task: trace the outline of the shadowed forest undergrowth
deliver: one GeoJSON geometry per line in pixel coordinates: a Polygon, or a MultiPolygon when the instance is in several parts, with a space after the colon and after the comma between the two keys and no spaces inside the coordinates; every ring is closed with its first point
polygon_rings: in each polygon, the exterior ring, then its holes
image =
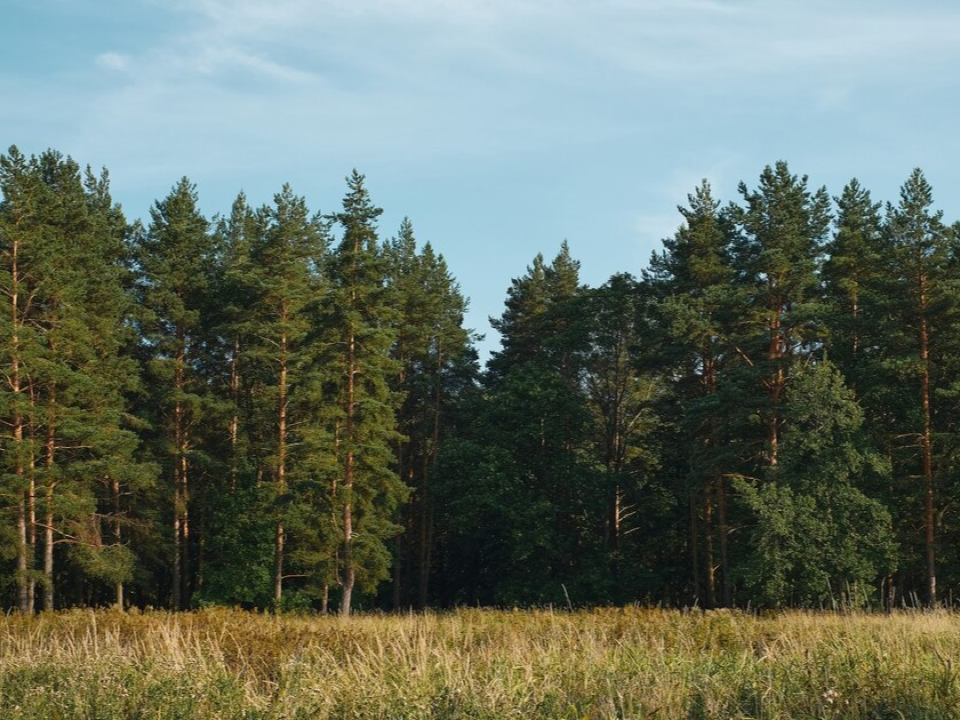
{"type": "Polygon", "coordinates": [[[885,615],[786,614],[755,616],[726,611],[688,613],[627,608],[583,612],[463,610],[447,614],[360,617],[346,622],[334,617],[271,616],[219,609],[186,614],[75,611],[32,618],[9,616],[0,621],[0,716],[6,720],[176,718],[195,720],[309,718],[911,718],[960,718],[960,680],[954,662],[960,654],[960,617],[946,613],[908,613],[885,615]]]}

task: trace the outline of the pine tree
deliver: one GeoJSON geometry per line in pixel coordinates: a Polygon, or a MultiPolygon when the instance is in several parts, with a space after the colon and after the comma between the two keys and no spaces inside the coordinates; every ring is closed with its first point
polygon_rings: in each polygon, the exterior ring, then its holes
{"type": "Polygon", "coordinates": [[[860,378],[863,360],[868,359],[877,341],[876,328],[878,321],[878,281],[883,269],[884,241],[879,203],[873,203],[869,191],[861,187],[857,180],[853,179],[844,188],[841,196],[835,199],[838,209],[834,237],[825,247],[826,257],[821,275],[823,281],[828,315],[830,357],[855,387],[860,378]]]}
{"type": "Polygon", "coordinates": [[[30,542],[30,512],[34,505],[34,483],[28,475],[29,458],[32,451],[28,445],[28,418],[31,408],[29,386],[30,361],[40,353],[40,342],[33,331],[28,314],[34,289],[30,286],[31,264],[43,257],[42,208],[42,183],[36,172],[32,172],[27,159],[13,146],[0,160],[0,187],[4,197],[0,238],[2,242],[2,285],[7,304],[3,329],[3,364],[6,380],[2,400],[4,424],[10,431],[4,434],[4,469],[7,476],[4,486],[8,493],[7,502],[13,507],[16,526],[15,540],[17,608],[22,613],[32,612],[30,595],[34,548],[30,542]]]}
{"type": "Polygon", "coordinates": [[[524,276],[513,280],[508,292],[505,311],[500,318],[490,318],[491,326],[501,334],[502,351],[492,353],[487,370],[488,379],[493,382],[507,374],[512,367],[534,362],[559,372],[574,386],[579,369],[576,364],[577,351],[583,347],[585,329],[575,316],[574,301],[582,290],[579,279],[579,262],[571,257],[568,244],[565,240],[556,256],[548,266],[542,255],[538,254],[524,276]]]}
{"type": "Polygon", "coordinates": [[[725,370],[741,361],[731,340],[737,307],[745,298],[732,287],[734,272],[730,258],[730,246],[735,236],[730,210],[721,210],[706,179],[688,198],[688,206],[678,208],[685,221],[673,237],[664,240],[664,252],[654,255],[644,278],[654,299],[653,309],[661,335],[653,345],[654,365],[667,368],[673,383],[669,404],[681,403],[673,413],[684,435],[682,465],[688,468],[689,540],[694,596],[700,599],[701,569],[706,571],[704,602],[710,607],[720,600],[725,606],[732,603],[731,574],[728,547],[727,475],[734,470],[727,455],[729,422],[718,394],[727,392],[725,370]],[[719,565],[723,593],[718,592],[714,537],[719,539],[719,565]]]}
{"type": "Polygon", "coordinates": [[[272,484],[271,514],[275,522],[274,547],[273,602],[278,610],[281,606],[288,554],[288,533],[293,518],[304,514],[296,485],[306,471],[304,465],[312,459],[319,461],[319,452],[304,454],[309,439],[309,449],[317,451],[314,441],[320,421],[314,408],[319,402],[318,397],[307,403],[303,396],[315,391],[313,360],[318,351],[312,331],[318,304],[322,299],[323,287],[319,269],[323,264],[328,242],[326,225],[320,217],[310,215],[304,199],[295,195],[288,185],[275,196],[273,206],[261,210],[262,233],[249,242],[249,263],[242,278],[248,303],[242,320],[233,325],[234,336],[247,338],[239,358],[247,369],[247,382],[254,394],[254,415],[263,420],[258,440],[259,476],[272,484]]]}
{"type": "Polygon", "coordinates": [[[631,555],[624,546],[624,540],[637,529],[634,520],[640,509],[639,487],[647,480],[655,459],[649,441],[658,421],[653,408],[658,397],[662,392],[662,384],[654,374],[645,371],[638,360],[649,337],[640,288],[631,276],[618,273],[598,289],[587,291],[582,307],[585,318],[589,318],[588,347],[584,358],[586,395],[593,415],[594,456],[606,472],[606,511],[603,532],[614,575],[622,575],[623,560],[631,555]]]}
{"type": "Polygon", "coordinates": [[[767,398],[759,406],[759,418],[767,433],[761,456],[765,464],[771,467],[777,465],[780,430],[782,426],[779,405],[796,361],[816,346],[821,332],[816,322],[819,263],[830,220],[830,199],[824,187],[812,193],[807,186],[807,178],[790,174],[786,163],[781,161],[761,172],[759,189],[751,192],[742,182],[739,189],[747,206],[738,215],[740,234],[735,247],[737,269],[748,297],[749,311],[736,347],[753,367],[767,398]]]}
{"type": "Polygon", "coordinates": [[[390,391],[389,382],[400,370],[390,353],[396,338],[394,311],[386,302],[384,258],[377,237],[376,219],[383,212],[372,204],[362,176],[355,171],[347,180],[348,192],[343,201],[343,210],[332,217],[344,232],[330,258],[328,273],[331,288],[324,306],[329,364],[333,374],[330,384],[337,413],[333,423],[338,471],[330,491],[334,507],[340,509],[340,580],[342,591],[340,614],[347,618],[353,606],[353,593],[358,582],[369,591],[387,576],[391,558],[385,542],[401,529],[394,521],[397,507],[407,496],[407,488],[391,467],[398,435],[395,429],[395,398],[390,391]]]}
{"type": "Polygon", "coordinates": [[[254,442],[271,418],[258,418],[253,405],[258,380],[249,354],[256,343],[250,328],[259,324],[253,319],[261,316],[251,274],[259,271],[251,257],[252,249],[263,238],[266,213],[252,209],[244,193],[240,193],[233,203],[230,214],[217,223],[215,242],[217,255],[208,308],[201,319],[204,323],[200,368],[214,398],[207,405],[203,426],[208,480],[194,497],[202,513],[205,562],[198,568],[200,591],[194,600],[200,604],[219,603],[267,608],[274,604],[275,546],[276,532],[262,481],[266,470],[254,442]],[[236,567],[244,567],[244,574],[237,574],[236,567]]]}
{"type": "Polygon", "coordinates": [[[926,596],[931,607],[937,605],[936,556],[936,500],[937,450],[935,446],[936,388],[940,383],[942,360],[949,353],[946,341],[953,323],[949,320],[957,303],[957,293],[951,282],[948,233],[942,222],[942,212],[932,210],[932,189],[920,169],[915,169],[901,188],[899,205],[888,206],[887,229],[893,253],[889,276],[890,288],[888,313],[893,322],[887,325],[885,335],[891,359],[899,368],[901,373],[916,383],[917,398],[907,406],[911,409],[904,419],[907,426],[902,428],[918,440],[908,451],[918,448],[920,456],[920,475],[923,485],[923,517],[926,596]]]}
{"type": "Polygon", "coordinates": [[[402,573],[405,565],[411,578],[416,578],[415,591],[416,604],[420,609],[427,605],[433,553],[434,517],[431,476],[446,429],[443,416],[462,378],[459,370],[470,363],[469,333],[462,326],[466,304],[442,257],[435,254],[429,242],[418,254],[412,224],[405,218],[397,237],[385,246],[390,304],[397,309],[397,335],[392,355],[399,364],[399,371],[393,383],[394,392],[404,399],[397,413],[397,426],[404,439],[397,443],[397,474],[413,491],[412,501],[404,507],[406,532],[398,536],[394,572],[394,607],[401,607],[402,573]]]}
{"type": "Polygon", "coordinates": [[[146,312],[143,331],[150,348],[149,371],[156,415],[154,422],[158,435],[157,454],[172,485],[172,568],[170,603],[175,610],[188,606],[192,589],[191,534],[191,456],[195,449],[194,436],[202,419],[206,388],[196,371],[197,353],[202,340],[202,315],[208,303],[212,272],[215,266],[215,248],[208,222],[200,211],[195,187],[186,177],[174,186],[169,195],[151,208],[151,224],[139,241],[138,264],[142,272],[138,288],[141,304],[146,312]]]}
{"type": "Polygon", "coordinates": [[[119,210],[111,204],[107,174],[96,177],[88,170],[85,181],[76,163],[50,150],[28,161],[14,149],[3,160],[3,220],[14,219],[14,232],[5,231],[11,305],[7,364],[11,395],[3,403],[12,413],[13,475],[21,480],[18,527],[19,609],[32,613],[39,583],[45,609],[54,609],[56,546],[69,546],[69,560],[91,580],[108,581],[116,586],[118,606],[123,604],[122,585],[131,576],[133,557],[121,538],[122,518],[113,501],[120,483],[143,480],[142,468],[132,459],[138,440],[124,425],[126,392],[136,385],[136,372],[122,350],[129,342],[129,302],[124,291],[125,222],[119,210]],[[42,533],[42,572],[34,571],[42,533]],[[103,542],[103,523],[108,522],[112,542],[103,542]]]}
{"type": "MultiPolygon", "coordinates": [[[[491,512],[486,520],[471,519],[491,530],[480,546],[500,557],[502,570],[489,588],[477,589],[496,602],[564,602],[563,587],[575,597],[586,597],[598,587],[608,588],[603,533],[606,506],[605,477],[590,460],[592,417],[585,389],[584,360],[588,349],[590,325],[584,316],[583,300],[585,291],[579,281],[577,264],[565,242],[549,266],[539,254],[525,276],[513,281],[502,317],[491,322],[502,334],[502,351],[491,358],[486,379],[489,395],[480,412],[477,444],[498,449],[488,461],[478,464],[486,467],[490,496],[496,499],[505,488],[510,488],[510,508],[491,512]]],[[[488,509],[492,503],[483,499],[479,507],[488,509]]],[[[458,449],[473,454],[465,444],[458,449]]],[[[443,493],[454,492],[454,484],[443,493]]],[[[448,527],[456,521],[448,516],[448,527]]]]}

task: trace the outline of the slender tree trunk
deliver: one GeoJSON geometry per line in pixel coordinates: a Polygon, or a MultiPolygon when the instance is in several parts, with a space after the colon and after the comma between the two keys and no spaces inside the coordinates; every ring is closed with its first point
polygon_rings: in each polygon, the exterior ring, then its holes
{"type": "Polygon", "coordinates": [[[175,368],[174,386],[177,397],[174,407],[174,512],[173,528],[174,540],[174,559],[172,585],[172,608],[180,611],[183,607],[183,596],[185,564],[184,560],[183,523],[184,509],[186,501],[184,490],[186,486],[185,468],[186,464],[184,447],[185,443],[185,411],[180,397],[184,388],[185,357],[184,334],[182,330],[177,328],[178,349],[175,368]]]}
{"type": "Polygon", "coordinates": [[[278,612],[281,607],[282,597],[283,573],[285,546],[285,529],[283,519],[278,520],[275,542],[275,571],[274,604],[275,608],[278,612]]]}
{"type": "Polygon", "coordinates": [[[189,449],[189,442],[186,436],[187,434],[185,429],[183,450],[180,461],[181,465],[182,497],[183,506],[181,531],[182,535],[182,579],[183,585],[181,593],[182,608],[186,609],[190,606],[194,574],[194,569],[192,560],[190,506],[190,487],[188,481],[188,470],[187,453],[189,449]]]}
{"type": "Polygon", "coordinates": [[[695,490],[691,487],[689,490],[689,535],[690,559],[692,571],[693,587],[693,600],[699,601],[701,583],[700,582],[700,564],[699,551],[698,514],[695,490]]]}
{"type": "MultiPolygon", "coordinates": [[[[392,571],[392,606],[395,612],[400,610],[402,598],[402,591],[403,569],[406,552],[407,535],[410,531],[410,521],[413,509],[408,504],[404,511],[406,517],[405,530],[396,536],[395,543],[395,556],[392,571]]],[[[406,443],[410,441],[398,440],[396,445],[397,467],[398,476],[404,479],[406,472],[406,443]]],[[[398,360],[402,366],[398,376],[398,387],[404,388],[406,373],[406,362],[404,356],[402,339],[397,354],[398,360]]]]}
{"type": "Polygon", "coordinates": [[[236,493],[239,460],[238,453],[239,425],[240,420],[239,413],[239,403],[240,387],[239,364],[240,340],[238,335],[234,340],[230,369],[230,387],[233,410],[229,429],[231,450],[230,471],[230,483],[231,493],[236,493]]]}
{"type": "Polygon", "coordinates": [[[704,523],[705,545],[705,563],[707,587],[706,606],[713,609],[716,603],[716,587],[713,528],[713,491],[712,482],[708,482],[704,496],[704,523]]]}
{"type": "Polygon", "coordinates": [[[920,287],[921,299],[920,340],[920,356],[922,368],[921,382],[922,388],[922,403],[924,422],[922,445],[922,466],[924,481],[924,517],[928,602],[931,608],[937,605],[936,571],[935,558],[935,519],[934,484],[932,454],[932,418],[930,400],[929,335],[926,315],[926,298],[925,277],[921,275],[920,287]]]}
{"type": "Polygon", "coordinates": [[[13,438],[14,468],[18,498],[17,565],[16,585],[19,611],[24,614],[29,613],[29,597],[27,584],[28,572],[28,544],[26,487],[24,487],[23,444],[24,423],[20,406],[21,392],[19,333],[20,319],[19,308],[18,241],[13,239],[11,250],[11,310],[12,334],[10,342],[11,352],[11,371],[10,384],[13,397],[13,409],[11,421],[11,433],[13,438]]]}
{"type": "MultiPolygon", "coordinates": [[[[171,590],[172,594],[171,605],[173,610],[181,610],[182,573],[181,542],[181,518],[179,510],[175,510],[173,523],[174,545],[173,573],[171,590]]],[[[175,508],[179,508],[182,501],[180,493],[179,474],[179,466],[175,468],[175,487],[174,500],[175,508]]]]}
{"type": "Polygon", "coordinates": [[[56,431],[54,410],[56,399],[56,384],[51,386],[51,396],[49,404],[49,416],[46,443],[46,467],[48,476],[46,486],[44,536],[44,575],[45,579],[44,596],[44,610],[51,612],[54,608],[55,595],[54,578],[54,534],[53,530],[54,518],[53,506],[55,483],[53,476],[53,471],[55,463],[56,439],[56,431]]]}
{"type": "MultiPolygon", "coordinates": [[[[37,538],[37,496],[35,444],[37,440],[37,428],[34,420],[37,416],[36,399],[36,387],[33,382],[30,382],[28,391],[29,395],[31,420],[29,426],[29,434],[30,438],[28,462],[28,547],[29,567],[31,571],[36,568],[38,543],[37,538]]],[[[28,613],[32,615],[36,612],[36,589],[37,583],[35,574],[31,573],[28,579],[28,613]]]]}
{"type": "MultiPolygon", "coordinates": [[[[114,518],[113,523],[114,540],[117,544],[121,544],[122,539],[121,498],[120,483],[118,479],[111,479],[111,486],[114,518]]],[[[115,584],[115,594],[116,606],[121,612],[124,608],[124,584],[122,581],[115,584]]]]}
{"type": "MultiPolygon", "coordinates": [[[[287,428],[287,375],[288,371],[287,344],[287,334],[282,332],[280,343],[279,400],[277,487],[278,497],[282,497],[286,491],[287,428]]],[[[277,525],[276,546],[275,605],[277,610],[281,609],[285,537],[285,528],[282,516],[277,525]]],[[[287,319],[285,310],[282,314],[282,319],[287,319]]]]}
{"type": "MultiPolygon", "coordinates": [[[[331,514],[331,527],[336,528],[338,523],[337,510],[339,479],[337,474],[333,473],[330,480],[331,514]]],[[[334,451],[335,461],[339,463],[341,455],[341,448],[342,442],[340,421],[334,421],[334,451]]],[[[337,549],[334,554],[333,567],[333,580],[342,587],[342,579],[340,572],[339,543],[337,549]]],[[[326,607],[329,600],[329,581],[324,583],[324,597],[323,601],[326,607]]]]}
{"type": "MultiPolygon", "coordinates": [[[[395,539],[395,554],[394,563],[392,569],[392,606],[395,612],[400,610],[401,602],[402,568],[405,550],[404,541],[404,533],[400,533],[395,539]]],[[[408,525],[407,530],[410,530],[408,525]]]]}
{"type": "Polygon", "coordinates": [[[859,311],[859,300],[856,288],[851,291],[851,314],[853,321],[852,348],[852,357],[855,362],[860,346],[860,330],[858,321],[859,311]]]}
{"type": "Polygon", "coordinates": [[[782,298],[778,298],[775,308],[775,313],[770,321],[770,344],[768,356],[771,362],[775,363],[776,367],[775,373],[769,381],[769,394],[771,406],[766,422],[768,431],[768,446],[767,461],[770,466],[776,466],[778,462],[779,438],[779,406],[781,397],[785,384],[785,375],[782,363],[784,352],[781,321],[784,305],[782,298]]]}
{"type": "Polygon", "coordinates": [[[732,607],[732,596],[729,566],[728,545],[729,528],[727,514],[726,479],[721,475],[717,481],[718,499],[717,503],[718,507],[719,532],[721,561],[721,576],[723,599],[723,606],[732,607]]]}
{"type": "Polygon", "coordinates": [[[21,614],[28,614],[30,610],[27,582],[28,568],[28,554],[27,512],[26,491],[21,490],[19,494],[18,511],[18,543],[17,566],[18,608],[21,614]]]}
{"type": "Polygon", "coordinates": [[[429,555],[430,533],[428,526],[430,522],[430,503],[428,482],[429,470],[429,452],[424,448],[422,460],[422,486],[418,548],[418,564],[419,568],[417,592],[417,610],[426,609],[429,578],[429,555]]]}
{"type": "Polygon", "coordinates": [[[442,396],[442,371],[443,357],[441,340],[438,336],[436,346],[436,364],[434,370],[434,398],[432,440],[429,453],[425,453],[422,482],[423,492],[423,519],[421,537],[421,567],[419,591],[419,604],[421,609],[426,608],[428,603],[430,573],[431,575],[434,526],[434,517],[430,479],[431,470],[436,462],[439,450],[442,396]]]}
{"type": "MultiPolygon", "coordinates": [[[[28,495],[29,543],[29,564],[31,569],[36,568],[37,536],[36,485],[35,474],[35,459],[31,448],[30,452],[29,469],[30,477],[28,495]]],[[[28,580],[28,611],[31,615],[35,613],[36,599],[36,577],[32,574],[28,580]]]]}
{"type": "Polygon", "coordinates": [[[620,543],[621,529],[623,510],[623,490],[618,482],[614,487],[612,507],[612,530],[608,546],[610,550],[615,552],[619,549],[620,543]]]}
{"type": "Polygon", "coordinates": [[[353,500],[352,496],[354,483],[355,409],[356,342],[352,325],[349,332],[347,355],[347,384],[345,434],[347,439],[344,474],[343,533],[344,568],[342,601],[340,613],[344,617],[349,617],[351,612],[352,594],[355,582],[355,571],[352,554],[353,523],[352,506],[353,500]]]}

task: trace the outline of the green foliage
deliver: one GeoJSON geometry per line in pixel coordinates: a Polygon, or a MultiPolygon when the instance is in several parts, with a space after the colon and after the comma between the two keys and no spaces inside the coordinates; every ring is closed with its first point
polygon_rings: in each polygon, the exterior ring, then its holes
{"type": "Polygon", "coordinates": [[[873,579],[895,571],[895,546],[889,531],[891,516],[881,503],[865,494],[861,488],[871,480],[889,478],[889,463],[871,451],[862,434],[863,414],[835,367],[826,362],[809,366],[796,376],[783,407],[786,423],[781,461],[764,482],[754,484],[742,478],[735,486],[757,519],[752,534],[753,557],[748,566],[746,581],[756,590],[758,600],[770,605],[828,606],[832,603],[857,604],[870,596],[873,579]]]}
{"type": "Polygon", "coordinates": [[[389,355],[396,338],[396,309],[389,304],[386,283],[386,261],[377,237],[376,220],[383,211],[374,206],[364,185],[364,177],[355,171],[347,181],[349,190],[343,201],[343,210],[332,217],[344,231],[326,266],[331,289],[323,303],[325,360],[328,371],[327,396],[334,412],[331,420],[337,440],[334,463],[336,468],[331,496],[333,516],[343,518],[338,530],[342,551],[339,572],[344,590],[341,612],[348,615],[355,582],[366,592],[373,593],[378,583],[388,577],[391,554],[385,542],[402,529],[395,522],[397,510],[408,494],[408,488],[392,469],[393,445],[402,438],[396,430],[395,411],[400,398],[391,391],[389,380],[399,371],[399,364],[389,355]]]}
{"type": "MultiPolygon", "coordinates": [[[[481,375],[472,331],[462,327],[467,302],[443,258],[405,219],[394,238],[381,243],[375,206],[360,173],[350,175],[340,211],[317,215],[287,186],[259,209],[240,194],[226,217],[207,221],[194,186],[184,177],[152,208],[149,225],[129,224],[110,197],[109,180],[52,151],[28,159],[13,147],[0,161],[0,599],[28,614],[43,606],[116,604],[181,608],[225,604],[282,610],[350,610],[358,591],[366,607],[417,608],[464,603],[582,605],[643,601],[716,607],[750,604],[777,607],[948,599],[960,585],[960,442],[960,229],[947,224],[921,171],[914,171],[886,212],[855,179],[834,199],[780,162],[764,169],[754,190],[741,183],[739,204],[723,205],[705,180],[687,198],[678,228],[639,277],[617,273],[597,288],[586,287],[565,241],[552,260],[539,254],[508,289],[503,314],[491,322],[502,342],[481,375]]],[[[743,686],[743,706],[760,707],[763,695],[743,686]]],[[[542,705],[563,715],[555,695],[542,705]]],[[[704,716],[705,701],[686,710],[704,716]]]]}
{"type": "Polygon", "coordinates": [[[136,460],[138,441],[126,412],[126,394],[138,388],[137,371],[127,351],[135,336],[130,330],[131,302],[126,293],[126,220],[110,198],[108,174],[81,173],[77,163],[51,150],[28,160],[14,148],[0,159],[2,278],[7,305],[0,328],[0,362],[8,379],[2,392],[4,471],[12,476],[2,489],[4,510],[16,509],[20,528],[17,533],[18,591],[21,611],[39,604],[33,592],[39,586],[45,608],[53,608],[56,565],[63,560],[93,581],[121,582],[132,575],[133,552],[122,543],[123,511],[110,497],[109,487],[137,488],[150,484],[151,469],[136,460]]]}

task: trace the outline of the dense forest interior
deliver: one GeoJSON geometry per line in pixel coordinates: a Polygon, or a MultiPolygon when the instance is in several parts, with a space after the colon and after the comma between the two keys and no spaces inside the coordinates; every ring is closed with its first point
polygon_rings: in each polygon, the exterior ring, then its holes
{"type": "Polygon", "coordinates": [[[503,343],[481,370],[474,331],[463,327],[467,301],[441,253],[417,239],[411,221],[385,232],[361,174],[352,173],[336,211],[319,214],[287,185],[260,207],[241,194],[225,215],[209,218],[200,211],[197,188],[185,177],[153,205],[147,222],[130,221],[110,196],[109,179],[52,150],[30,158],[11,147],[0,161],[0,605],[23,614],[75,606],[194,608],[210,605],[350,614],[352,610],[469,606],[643,604],[713,607],[875,607],[953,604],[960,576],[960,224],[947,224],[920,169],[910,174],[895,201],[880,203],[854,179],[835,197],[778,161],[728,202],[715,197],[705,180],[679,209],[678,228],[644,268],[626,268],[599,287],[587,287],[565,242],[553,257],[538,255],[508,289],[503,314],[491,320],[503,343]]]}

